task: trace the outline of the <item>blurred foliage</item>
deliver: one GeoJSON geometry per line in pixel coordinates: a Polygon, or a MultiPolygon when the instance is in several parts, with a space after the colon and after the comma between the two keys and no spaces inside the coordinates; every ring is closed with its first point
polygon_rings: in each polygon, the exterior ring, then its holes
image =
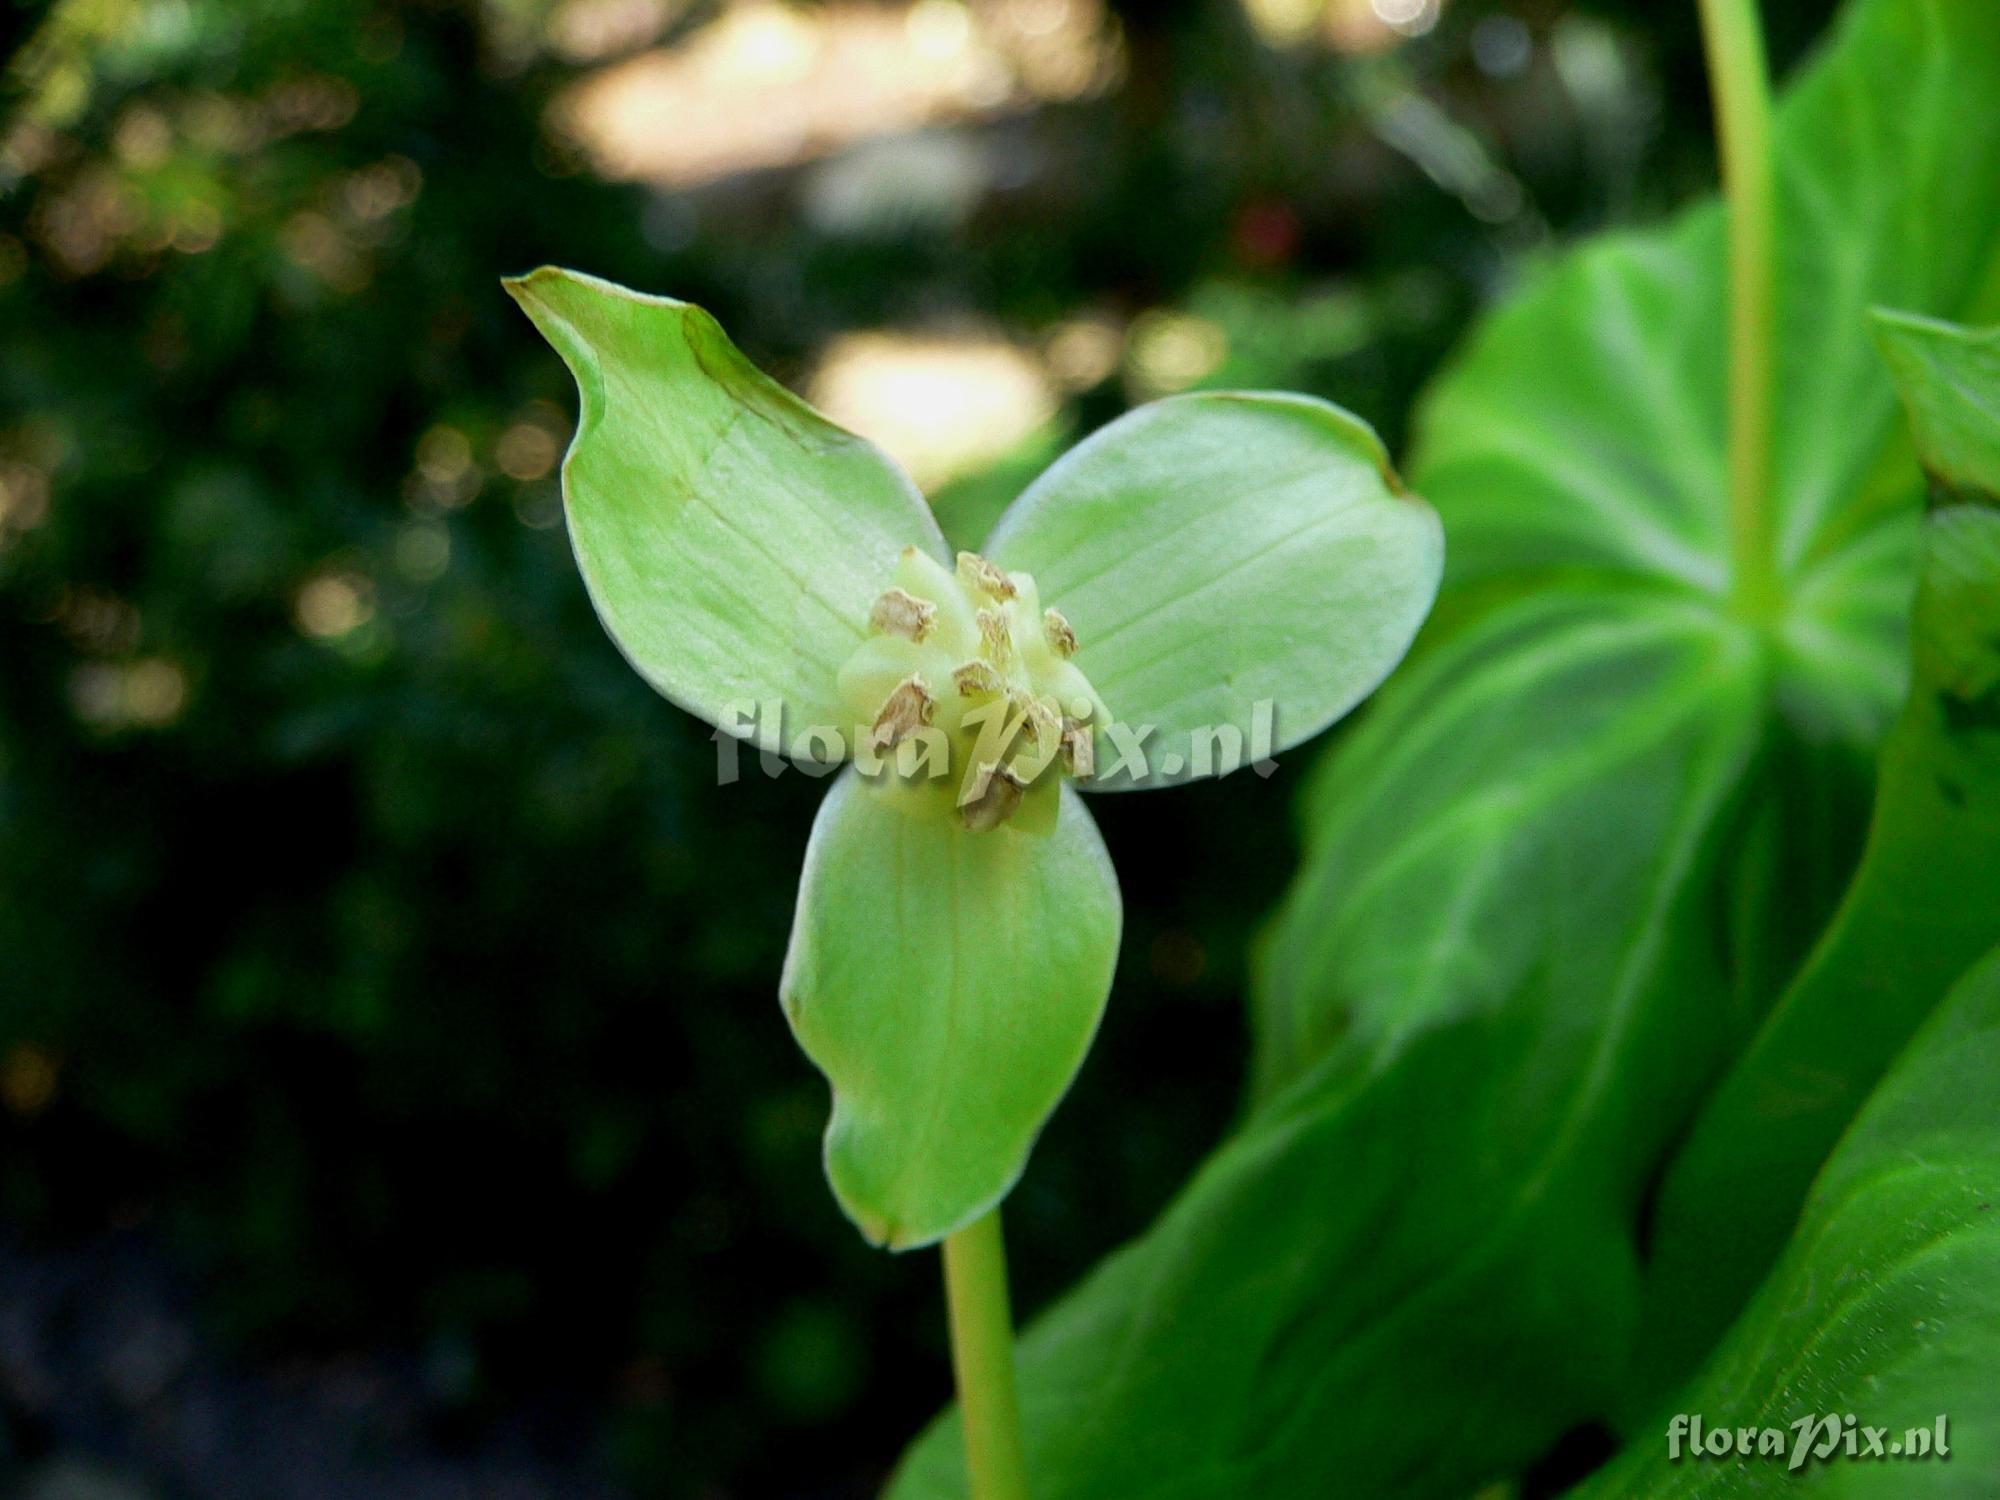
{"type": "MultiPolygon", "coordinates": [[[[1399,438],[1405,399],[1470,312],[1551,236],[1663,209],[1711,171],[1691,7],[1456,0],[1430,33],[1369,55],[1271,43],[1224,0],[1113,7],[1124,68],[1102,94],[951,127],[983,142],[988,175],[964,216],[827,223],[799,207],[828,167],[803,163],[680,191],[604,181],[553,122],[563,89],[603,61],[559,44],[576,3],[76,0],[17,14],[0,149],[0,895],[0,1213],[42,1241],[150,1226],[202,1271],[215,1317],[253,1349],[429,1348],[442,1410],[466,1421],[548,1388],[602,1410],[617,1470],[648,1494],[861,1494],[946,1391],[932,1267],[867,1252],[835,1212],[817,1171],[823,1090],[786,1038],[773,992],[816,786],[799,774],[715,791],[713,746],[630,673],[593,620],[564,545],[553,467],[568,434],[568,381],[495,282],[547,260],[703,302],[758,361],[795,381],[842,331],[993,326],[1058,370],[1060,413],[1009,457],[941,493],[940,513],[970,534],[1057,445],[1150,393],[1193,383],[1294,386],[1334,396],[1399,438]],[[1078,320],[1110,330],[1106,358],[1057,359],[1078,320]]],[[[1247,942],[1289,872],[1291,776],[1099,806],[1125,879],[1129,929],[1105,1035],[1010,1209],[1021,1301],[1032,1308],[1145,1221],[1233,1111],[1245,1047],[1235,1006],[1247,942]]],[[[718,6],[657,4],[627,49],[681,44],[718,6]]],[[[1794,55],[1829,7],[1772,6],[1778,54],[1794,55]]]]}

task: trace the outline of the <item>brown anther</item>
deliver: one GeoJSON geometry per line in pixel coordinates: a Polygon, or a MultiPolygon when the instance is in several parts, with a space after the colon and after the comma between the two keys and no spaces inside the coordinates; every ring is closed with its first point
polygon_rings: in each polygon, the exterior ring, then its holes
{"type": "Polygon", "coordinates": [[[955,668],[953,674],[958,693],[964,697],[983,696],[997,696],[1005,690],[1003,681],[988,663],[978,660],[971,660],[955,668]]]}
{"type": "Polygon", "coordinates": [[[960,800],[959,813],[965,828],[976,832],[989,831],[1007,820],[1020,805],[1026,786],[1011,769],[1003,764],[986,763],[978,767],[966,795],[960,800]]]}
{"type": "Polygon", "coordinates": [[[997,608],[977,611],[976,619],[987,659],[997,669],[1004,671],[1012,664],[1013,640],[1005,614],[997,608]]]}
{"type": "Polygon", "coordinates": [[[913,674],[890,692],[875,720],[870,735],[871,745],[878,750],[892,747],[920,727],[931,723],[935,713],[935,701],[921,677],[913,674]]]}
{"type": "Polygon", "coordinates": [[[934,603],[915,597],[899,587],[891,587],[876,600],[870,612],[869,625],[874,630],[902,637],[915,642],[922,642],[930,632],[938,609],[934,603]]]}
{"type": "Polygon", "coordinates": [[[985,558],[968,551],[959,551],[956,559],[957,575],[967,587],[983,593],[996,601],[1003,601],[1017,597],[1017,588],[1004,572],[985,558]]]}
{"type": "Polygon", "coordinates": [[[1065,617],[1055,608],[1051,607],[1044,610],[1043,623],[1047,642],[1056,655],[1065,659],[1073,656],[1078,648],[1077,636],[1065,617]]]}
{"type": "Polygon", "coordinates": [[[1021,715],[1029,740],[1038,745],[1053,742],[1061,733],[1061,722],[1057,714],[1042,701],[1031,694],[1017,689],[1010,693],[1010,704],[1021,715]]]}
{"type": "Polygon", "coordinates": [[[1072,776],[1080,780],[1087,780],[1094,776],[1095,766],[1094,735],[1090,727],[1073,718],[1064,717],[1062,731],[1062,753],[1064,761],[1072,776]]]}

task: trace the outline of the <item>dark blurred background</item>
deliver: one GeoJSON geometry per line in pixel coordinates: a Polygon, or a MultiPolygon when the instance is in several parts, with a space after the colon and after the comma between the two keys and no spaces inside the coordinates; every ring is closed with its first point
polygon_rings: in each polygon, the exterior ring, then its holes
{"type": "MultiPolygon", "coordinates": [[[[838,1215],[817,1173],[824,1088],[788,1039],[774,996],[800,854],[821,785],[798,775],[717,789],[707,730],[649,693],[595,625],[565,547],[555,473],[574,409],[567,376],[496,283],[546,260],[702,302],[762,365],[906,460],[965,543],[1050,455],[1135,401],[1200,384],[1299,387],[1349,404],[1401,444],[1410,397],[1471,316],[1535,255],[1605,223],[1653,221],[1713,176],[1693,0],[932,0],[792,6],[772,0],[77,0],[8,9],[0,184],[0,1492],[43,1500],[392,1496],[860,1497],[949,1391],[934,1258],[870,1252],[838,1215]]],[[[1008,1209],[1019,1306],[1030,1313],[1156,1212],[1236,1108],[1247,950],[1292,861],[1299,755],[1277,776],[1096,805],[1125,883],[1129,929],[1105,1033],[1008,1209]]],[[[1767,5],[1781,60],[1808,44],[1829,3],[1767,5]]]]}

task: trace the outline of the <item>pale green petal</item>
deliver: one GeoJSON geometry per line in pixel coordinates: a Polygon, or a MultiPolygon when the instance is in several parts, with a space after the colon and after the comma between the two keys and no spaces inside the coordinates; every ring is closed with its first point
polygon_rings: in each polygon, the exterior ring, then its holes
{"type": "Polygon", "coordinates": [[[1002,828],[973,835],[946,818],[911,815],[849,768],[834,785],[813,828],[781,990],[784,1009],[799,1043],[833,1085],[833,1111],[825,1139],[825,1169],[842,1208],[871,1241],[899,1249],[929,1244],[978,1217],[1003,1197],[1022,1170],[1033,1141],[1081,1065],[1105,1005],[1119,942],[1122,909],[1116,878],[1093,821],[1072,789],[1063,785],[1058,825],[1046,838],[1002,828]]]}
{"type": "MultiPolygon", "coordinates": [[[[775,699],[783,704],[786,741],[813,724],[849,729],[836,682],[839,667],[866,635],[868,613],[908,544],[948,556],[926,504],[909,479],[879,449],[835,426],[747,363],[708,314],[688,303],[640,294],[576,273],[546,267],[505,285],[569,366],[579,386],[582,416],[562,472],[569,531],[586,587],[605,626],[636,669],[671,701],[711,722],[744,732],[737,710],[775,699]]],[[[773,749],[775,725],[760,721],[756,739],[773,749]]]]}
{"type": "Polygon", "coordinates": [[[1323,401],[1289,395],[1203,393],[1152,403],[1111,424],[1048,469],[1002,517],[984,550],[999,564],[1033,574],[1043,601],[1065,615],[1081,642],[1075,661],[1117,721],[1153,727],[1142,777],[1103,764],[1117,753],[1101,742],[1099,788],[1164,785],[1226,771],[1257,749],[1282,750],[1320,731],[1366,696],[1401,658],[1432,603],[1441,570],[1443,543],[1435,513],[1396,481],[1378,439],[1362,421],[1323,401]]]}

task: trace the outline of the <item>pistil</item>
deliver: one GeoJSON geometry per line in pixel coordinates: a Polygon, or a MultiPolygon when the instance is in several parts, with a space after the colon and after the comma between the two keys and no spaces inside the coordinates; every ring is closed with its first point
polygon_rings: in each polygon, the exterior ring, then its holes
{"type": "MultiPolygon", "coordinates": [[[[1076,662],[1078,635],[1058,609],[1042,607],[1031,576],[1007,572],[975,553],[960,552],[951,571],[913,547],[900,557],[893,580],[868,611],[869,636],[841,671],[842,688],[864,723],[866,744],[877,753],[926,736],[925,753],[909,765],[945,768],[952,795],[941,799],[965,828],[981,833],[1004,825],[1041,833],[1054,825],[1056,786],[1049,771],[1087,780],[1095,771],[1094,725],[1103,707],[1076,662]],[[932,687],[950,680],[942,694],[932,687]]],[[[899,777],[917,779],[899,760],[899,777]]]]}

